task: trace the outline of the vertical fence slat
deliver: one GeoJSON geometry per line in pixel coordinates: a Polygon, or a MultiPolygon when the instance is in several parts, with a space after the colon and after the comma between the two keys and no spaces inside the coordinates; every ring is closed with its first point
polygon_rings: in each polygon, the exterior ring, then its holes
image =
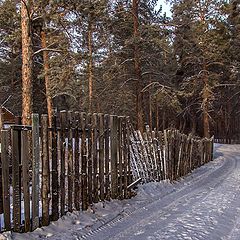
{"type": "Polygon", "coordinates": [[[45,226],[49,225],[49,220],[50,222],[49,215],[49,207],[50,181],[50,177],[49,158],[49,154],[48,135],[48,115],[42,115],[41,118],[41,130],[42,134],[41,138],[42,142],[42,225],[45,226]]]}
{"type": "Polygon", "coordinates": [[[1,130],[1,151],[2,171],[2,176],[3,196],[3,204],[4,222],[5,228],[7,231],[11,230],[11,222],[10,215],[11,217],[10,210],[10,195],[9,176],[9,163],[8,144],[8,130],[1,130]]]}
{"type": "Polygon", "coordinates": [[[99,176],[100,194],[100,200],[103,201],[104,199],[104,182],[105,184],[104,177],[104,116],[101,112],[99,115],[99,176]]]}
{"type": "Polygon", "coordinates": [[[110,121],[111,133],[110,131],[111,141],[111,195],[112,199],[116,199],[117,197],[117,165],[118,151],[117,153],[118,145],[117,137],[118,133],[118,117],[114,115],[115,116],[110,116],[110,121]]]}
{"type": "Polygon", "coordinates": [[[68,113],[68,160],[67,158],[68,164],[68,211],[71,212],[73,211],[72,203],[73,201],[73,145],[72,147],[73,141],[73,128],[72,130],[73,124],[73,113],[74,112],[70,111],[68,113]]]}
{"type": "Polygon", "coordinates": [[[19,162],[19,150],[18,137],[18,133],[16,130],[12,130],[12,149],[13,147],[12,154],[12,175],[13,195],[13,215],[14,231],[18,232],[20,231],[21,219],[21,204],[20,185],[20,181],[19,162]]]}
{"type": "Polygon", "coordinates": [[[123,176],[124,174],[123,181],[123,186],[124,198],[127,198],[127,194],[128,178],[128,149],[129,151],[127,144],[129,143],[130,139],[127,139],[127,127],[126,118],[125,116],[122,122],[123,141],[123,176]]]}
{"type": "Polygon", "coordinates": [[[94,113],[92,117],[93,122],[92,127],[93,131],[92,152],[92,158],[93,174],[92,178],[93,186],[92,184],[93,190],[93,201],[94,203],[98,202],[98,165],[98,139],[99,135],[98,128],[98,114],[94,113]]]}
{"type": "Polygon", "coordinates": [[[65,197],[66,193],[65,186],[66,188],[65,180],[66,166],[65,168],[66,152],[66,144],[67,120],[67,112],[65,111],[61,111],[60,114],[60,119],[61,137],[61,161],[60,183],[60,201],[61,211],[61,215],[62,217],[65,213],[65,197]]]}
{"type": "Polygon", "coordinates": [[[93,137],[92,120],[92,114],[89,113],[87,116],[87,144],[88,142],[87,148],[88,152],[87,165],[87,185],[88,199],[88,203],[91,204],[92,204],[93,200],[93,191],[92,193],[93,187],[93,164],[92,166],[93,160],[93,145],[94,141],[93,137]]]}
{"type": "Polygon", "coordinates": [[[122,195],[123,189],[123,142],[122,131],[122,127],[123,117],[119,117],[118,120],[118,153],[118,161],[119,159],[118,166],[118,188],[119,192],[118,194],[121,199],[124,196],[122,195]]]}
{"type": "Polygon", "coordinates": [[[59,192],[58,167],[58,163],[57,144],[57,140],[58,142],[57,135],[57,119],[55,114],[52,119],[52,162],[52,183],[51,181],[52,187],[52,195],[51,193],[52,199],[52,220],[55,221],[59,218],[59,192]]]}
{"type": "Polygon", "coordinates": [[[74,167],[74,204],[77,211],[81,210],[80,209],[80,186],[81,182],[80,175],[80,158],[79,139],[79,127],[80,116],[79,112],[75,112],[75,125],[74,138],[75,140],[74,145],[74,167]]]}
{"type": "Polygon", "coordinates": [[[110,134],[109,130],[110,118],[108,114],[105,114],[104,117],[104,125],[105,131],[104,135],[105,143],[105,198],[108,200],[110,200],[110,183],[109,176],[110,174],[109,169],[110,157],[109,148],[110,142],[109,140],[110,134]]]}
{"type": "Polygon", "coordinates": [[[32,152],[33,156],[32,165],[33,170],[32,185],[32,230],[34,230],[39,227],[39,172],[40,154],[39,135],[39,115],[37,114],[32,114],[32,152]]]}
{"type": "Polygon", "coordinates": [[[87,193],[88,195],[87,188],[87,155],[86,136],[86,115],[85,113],[81,113],[81,128],[82,132],[81,147],[81,155],[82,159],[81,166],[81,182],[82,200],[82,210],[87,210],[88,206],[88,198],[87,193]]]}
{"type": "Polygon", "coordinates": [[[21,131],[21,159],[22,163],[23,183],[23,187],[24,207],[24,216],[25,220],[24,222],[25,228],[25,232],[29,232],[31,227],[30,222],[30,192],[29,187],[30,183],[29,170],[29,161],[30,163],[29,155],[29,151],[28,130],[25,130],[21,131]]]}

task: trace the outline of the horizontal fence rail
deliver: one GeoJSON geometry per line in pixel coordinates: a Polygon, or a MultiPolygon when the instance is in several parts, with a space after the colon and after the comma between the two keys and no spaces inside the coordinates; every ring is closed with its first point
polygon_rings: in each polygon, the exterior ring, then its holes
{"type": "Polygon", "coordinates": [[[0,207],[2,217],[1,231],[12,230],[19,232],[25,232],[32,231],[41,226],[49,225],[50,221],[55,221],[68,212],[75,210],[87,210],[89,206],[96,202],[118,198],[119,199],[128,198],[130,193],[128,187],[132,182],[132,175],[130,167],[129,150],[129,133],[126,126],[128,121],[127,117],[121,117],[101,114],[91,114],[62,111],[52,118],[52,127],[48,126],[48,115],[32,114],[32,126],[13,125],[9,130],[1,130],[1,177],[0,192],[1,196],[0,207]]]}
{"type": "Polygon", "coordinates": [[[164,132],[156,131],[150,131],[148,127],[142,135],[140,131],[131,130],[130,141],[130,146],[131,164],[134,180],[141,178],[144,182],[165,180],[168,179],[172,181],[176,180],[192,171],[193,169],[197,168],[213,159],[213,145],[214,141],[213,137],[210,139],[200,139],[190,135],[181,134],[178,130],[165,130],[164,132]]]}

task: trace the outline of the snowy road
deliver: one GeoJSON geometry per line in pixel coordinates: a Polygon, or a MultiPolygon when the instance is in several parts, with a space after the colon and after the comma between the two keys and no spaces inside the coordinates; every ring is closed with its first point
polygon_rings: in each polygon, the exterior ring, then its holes
{"type": "Polygon", "coordinates": [[[202,239],[206,240],[223,239],[240,239],[240,146],[235,146],[222,146],[217,149],[217,154],[223,154],[223,158],[215,163],[210,163],[213,167],[209,167],[208,171],[198,175],[195,179],[190,180],[178,191],[168,194],[163,198],[159,199],[137,211],[119,222],[105,228],[85,239],[110,239],[114,240],[125,239],[149,240],[158,239],[176,239],[180,240],[185,239],[199,240],[202,239]]]}
{"type": "Polygon", "coordinates": [[[216,240],[223,239],[240,240],[240,145],[216,145],[216,149],[215,160],[201,167],[180,181],[173,184],[166,182],[144,184],[139,187],[137,196],[128,200],[106,202],[104,209],[101,202],[97,204],[93,207],[93,211],[80,212],[76,212],[63,217],[49,226],[38,229],[32,233],[20,234],[15,233],[7,235],[7,238],[0,238],[5,239],[29,240],[44,239],[57,240],[61,239],[68,240],[78,240],[82,239],[101,240],[107,239],[118,240],[123,239],[152,240],[159,239],[182,240],[216,240]]]}

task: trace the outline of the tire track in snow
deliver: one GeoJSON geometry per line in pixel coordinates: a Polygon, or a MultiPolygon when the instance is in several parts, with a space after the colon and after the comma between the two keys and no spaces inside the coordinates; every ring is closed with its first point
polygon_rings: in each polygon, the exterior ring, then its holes
{"type": "MultiPolygon", "coordinates": [[[[135,211],[123,212],[118,216],[114,219],[103,226],[87,234],[83,235],[74,234],[75,239],[108,239],[115,235],[122,234],[127,229],[125,228],[131,229],[135,223],[136,227],[142,220],[142,215],[144,215],[144,219],[149,217],[151,215],[151,211],[158,212],[154,215],[163,214],[166,209],[172,206],[176,208],[176,204],[180,205],[182,199],[187,199],[187,197],[192,196],[198,192],[203,186],[205,187],[214,188],[221,184],[225,177],[227,175],[234,169],[235,165],[235,161],[223,161],[219,159],[215,162],[212,162],[202,167],[209,167],[210,169],[202,174],[196,178],[186,183],[189,185],[186,185],[174,192],[169,194],[166,196],[159,199],[160,195],[156,200],[154,197],[153,202],[144,205],[139,209],[135,211]],[[219,160],[221,165],[216,168],[211,168],[210,164],[219,164],[219,160]],[[214,178],[215,180],[214,182],[208,181],[214,178]],[[155,209],[162,209],[160,212],[155,209]]],[[[205,194],[209,193],[209,188],[207,190],[205,194]]]]}

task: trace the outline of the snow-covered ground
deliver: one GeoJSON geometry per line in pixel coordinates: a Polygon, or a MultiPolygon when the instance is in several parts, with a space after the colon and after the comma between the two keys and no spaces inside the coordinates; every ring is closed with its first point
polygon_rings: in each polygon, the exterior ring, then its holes
{"type": "Polygon", "coordinates": [[[99,240],[108,239],[145,239],[149,240],[158,239],[163,239],[180,240],[184,239],[199,240],[231,239],[236,240],[240,240],[240,145],[215,145],[215,160],[198,169],[180,181],[173,184],[167,182],[155,183],[151,183],[139,186],[136,197],[128,200],[107,202],[95,204],[88,212],[76,212],[67,215],[46,227],[40,228],[31,233],[21,234],[13,233],[5,233],[0,235],[0,239],[16,239],[20,240],[43,239],[59,240],[60,239],[68,240],[73,239],[95,239],[99,240]]]}

